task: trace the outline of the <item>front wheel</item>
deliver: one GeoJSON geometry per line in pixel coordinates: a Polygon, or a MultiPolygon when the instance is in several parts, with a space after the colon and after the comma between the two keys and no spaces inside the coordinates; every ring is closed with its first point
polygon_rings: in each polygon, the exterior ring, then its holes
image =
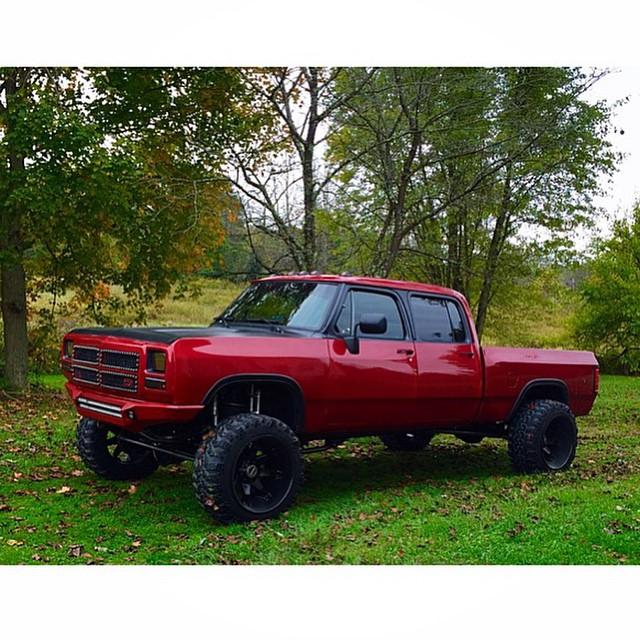
{"type": "Polygon", "coordinates": [[[519,472],[532,473],[564,470],[569,467],[575,456],[577,441],[577,429],[575,419],[570,409],[566,404],[552,400],[536,400],[521,408],[509,427],[508,438],[508,451],[514,468],[519,472]]]}
{"type": "Polygon", "coordinates": [[[110,480],[138,480],[146,477],[157,469],[158,463],[153,451],[120,440],[118,431],[111,428],[107,424],[83,417],[77,427],[77,449],[86,466],[99,475],[110,480]]]}
{"type": "Polygon", "coordinates": [[[258,414],[238,414],[223,421],[215,433],[205,439],[197,451],[194,463],[193,482],[196,496],[202,506],[216,519],[221,522],[260,520],[273,517],[284,511],[291,505],[303,482],[303,464],[299,440],[288,426],[275,418],[258,414]]]}

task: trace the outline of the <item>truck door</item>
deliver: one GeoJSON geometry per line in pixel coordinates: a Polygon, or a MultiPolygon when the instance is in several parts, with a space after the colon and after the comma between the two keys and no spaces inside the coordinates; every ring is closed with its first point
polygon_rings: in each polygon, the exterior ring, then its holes
{"type": "Polygon", "coordinates": [[[416,335],[416,352],[418,372],[417,408],[421,422],[426,426],[461,426],[470,424],[476,416],[482,398],[482,367],[481,356],[472,335],[460,304],[453,299],[412,293],[408,298],[416,335]]]}
{"type": "Polygon", "coordinates": [[[364,431],[406,427],[415,424],[416,413],[417,370],[414,343],[396,293],[389,291],[353,288],[346,293],[334,327],[335,333],[341,336],[352,336],[355,329],[359,344],[359,353],[351,353],[347,348],[344,340],[339,337],[331,338],[329,346],[330,368],[327,384],[328,392],[328,427],[334,431],[344,428],[347,432],[354,428],[364,431]],[[378,335],[363,334],[356,328],[363,313],[383,314],[387,322],[386,332],[378,335]]]}

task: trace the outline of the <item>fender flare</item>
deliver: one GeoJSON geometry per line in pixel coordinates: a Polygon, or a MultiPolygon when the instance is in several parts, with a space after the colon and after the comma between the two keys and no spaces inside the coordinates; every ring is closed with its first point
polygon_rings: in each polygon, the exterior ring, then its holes
{"type": "Polygon", "coordinates": [[[220,379],[212,386],[204,396],[202,404],[206,406],[211,403],[215,395],[225,388],[240,383],[275,383],[285,385],[290,390],[294,404],[293,408],[294,424],[290,425],[296,433],[303,431],[305,422],[305,404],[304,395],[301,387],[295,379],[281,374],[268,374],[260,373],[258,374],[233,374],[220,379]]]}
{"type": "Polygon", "coordinates": [[[505,422],[509,423],[520,407],[527,394],[533,389],[540,387],[553,387],[559,390],[564,403],[568,405],[570,396],[568,387],[565,381],[560,379],[551,378],[547,379],[538,379],[532,380],[525,384],[519,393],[505,421],[505,422]]]}

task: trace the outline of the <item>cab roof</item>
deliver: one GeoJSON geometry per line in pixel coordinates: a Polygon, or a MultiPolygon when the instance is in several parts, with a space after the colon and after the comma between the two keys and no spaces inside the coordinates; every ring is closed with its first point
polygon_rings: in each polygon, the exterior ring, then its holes
{"type": "Polygon", "coordinates": [[[364,286],[405,290],[423,293],[448,296],[464,300],[464,296],[455,290],[434,285],[417,282],[396,280],[373,277],[367,277],[348,275],[316,274],[292,274],[290,275],[273,275],[258,279],[255,281],[272,281],[276,280],[326,282],[327,283],[341,283],[364,286]]]}

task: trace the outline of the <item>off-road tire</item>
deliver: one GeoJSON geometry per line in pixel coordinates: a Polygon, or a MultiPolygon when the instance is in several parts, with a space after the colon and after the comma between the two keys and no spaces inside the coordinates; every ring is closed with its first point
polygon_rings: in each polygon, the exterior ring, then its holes
{"type": "Polygon", "coordinates": [[[158,468],[158,463],[152,451],[143,449],[134,445],[123,443],[124,452],[131,453],[129,461],[125,462],[111,454],[107,440],[115,436],[106,424],[87,418],[82,418],[78,424],[76,434],[77,438],[76,442],[78,451],[86,466],[100,476],[110,480],[140,480],[152,474],[158,468]]]}
{"type": "Polygon", "coordinates": [[[220,522],[242,522],[272,518],[289,508],[293,502],[303,483],[303,462],[299,440],[291,429],[284,423],[272,417],[258,414],[239,414],[222,421],[215,432],[205,437],[195,456],[193,474],[193,484],[198,501],[207,512],[220,522]],[[258,512],[245,507],[242,502],[243,496],[239,499],[236,486],[239,461],[252,444],[269,439],[280,453],[288,466],[287,473],[281,475],[286,478],[284,494],[271,508],[258,512]]]}
{"type": "Polygon", "coordinates": [[[424,450],[431,440],[434,434],[422,432],[409,432],[405,433],[391,434],[381,436],[380,439],[387,449],[394,451],[411,451],[415,452],[424,450]]]}
{"type": "Polygon", "coordinates": [[[530,473],[560,471],[569,467],[575,456],[577,441],[577,429],[574,415],[566,404],[553,400],[534,400],[520,409],[509,426],[508,435],[508,452],[514,468],[517,472],[530,473]],[[555,461],[546,453],[550,448],[545,449],[545,439],[554,431],[559,431],[562,435],[562,445],[558,450],[555,461]]]}

